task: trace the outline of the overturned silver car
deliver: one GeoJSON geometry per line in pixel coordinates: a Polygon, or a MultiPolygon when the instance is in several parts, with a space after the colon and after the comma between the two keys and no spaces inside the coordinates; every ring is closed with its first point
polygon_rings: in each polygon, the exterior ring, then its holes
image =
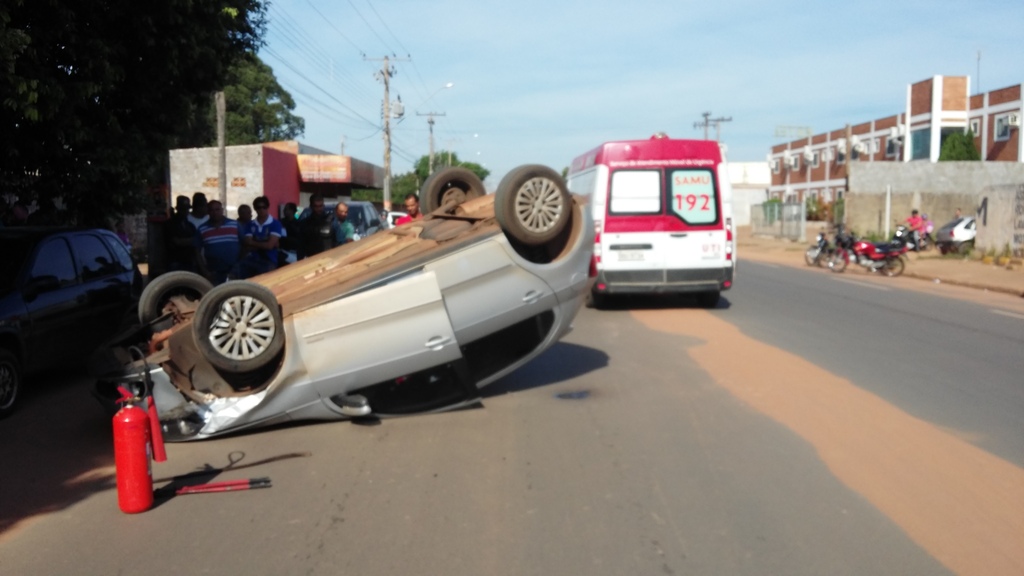
{"type": "Polygon", "coordinates": [[[169,273],[154,279],[143,292],[139,308],[140,320],[151,328],[148,349],[126,363],[122,371],[97,381],[99,395],[111,398],[117,386],[151,389],[167,441],[191,440],[296,420],[332,420],[448,410],[480,401],[478,390],[534,358],[568,332],[589,285],[594,227],[584,199],[569,194],[562,178],[548,167],[529,165],[511,171],[490,196],[474,173],[458,167],[437,172],[420,189],[425,218],[316,255],[247,281],[232,281],[214,288],[194,273],[169,273]]]}

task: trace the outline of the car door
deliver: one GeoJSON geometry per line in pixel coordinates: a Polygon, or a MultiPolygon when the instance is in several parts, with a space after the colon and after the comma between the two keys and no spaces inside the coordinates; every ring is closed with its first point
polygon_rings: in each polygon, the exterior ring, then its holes
{"type": "Polygon", "coordinates": [[[455,332],[460,344],[465,345],[553,308],[558,304],[553,290],[548,284],[519,264],[514,250],[509,246],[502,235],[496,235],[486,241],[478,242],[463,250],[449,254],[428,264],[425,269],[436,273],[455,332]]]}
{"type": "Polygon", "coordinates": [[[131,281],[120,258],[111,253],[109,246],[95,232],[80,232],[72,236],[72,248],[75,258],[81,289],[78,299],[84,304],[86,311],[73,328],[83,338],[83,353],[87,353],[114,334],[122,324],[127,305],[131,300],[131,281]]]}
{"type": "Polygon", "coordinates": [[[292,318],[295,335],[285,346],[294,346],[310,379],[324,398],[360,387],[387,381],[459,359],[461,355],[434,272],[420,272],[362,292],[297,313],[292,318]]]}
{"type": "Polygon", "coordinates": [[[35,371],[47,366],[60,366],[64,360],[81,357],[82,339],[88,337],[78,331],[77,326],[90,314],[82,299],[83,292],[69,244],[64,236],[55,236],[43,240],[38,247],[30,264],[26,287],[46,281],[47,287],[41,290],[29,290],[25,292],[25,305],[29,327],[23,334],[27,371],[35,371]]]}

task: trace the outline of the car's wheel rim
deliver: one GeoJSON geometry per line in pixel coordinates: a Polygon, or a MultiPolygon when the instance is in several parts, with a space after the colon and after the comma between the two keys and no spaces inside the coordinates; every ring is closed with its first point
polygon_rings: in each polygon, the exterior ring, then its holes
{"type": "Polygon", "coordinates": [[[564,208],[564,201],[561,191],[555,182],[549,179],[538,177],[529,180],[522,185],[517,193],[515,205],[516,216],[520,223],[528,230],[534,233],[544,233],[556,226],[564,208]]]}
{"type": "Polygon", "coordinates": [[[271,311],[261,300],[248,296],[235,296],[226,299],[221,305],[219,313],[212,322],[208,338],[214,349],[224,357],[233,360],[247,360],[257,357],[269,348],[276,332],[276,323],[271,311]]]}
{"type": "Polygon", "coordinates": [[[15,399],[17,377],[14,370],[14,367],[6,363],[0,364],[0,409],[5,409],[10,407],[13,403],[15,399]]]}

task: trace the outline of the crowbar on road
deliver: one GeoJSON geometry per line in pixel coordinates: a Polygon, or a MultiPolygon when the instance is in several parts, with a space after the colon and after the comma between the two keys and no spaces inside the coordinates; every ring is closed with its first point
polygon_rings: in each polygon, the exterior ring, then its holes
{"type": "Polygon", "coordinates": [[[226,481],[186,486],[179,488],[175,491],[175,495],[222,492],[245,490],[260,488],[267,488],[272,487],[270,477],[226,481]]]}

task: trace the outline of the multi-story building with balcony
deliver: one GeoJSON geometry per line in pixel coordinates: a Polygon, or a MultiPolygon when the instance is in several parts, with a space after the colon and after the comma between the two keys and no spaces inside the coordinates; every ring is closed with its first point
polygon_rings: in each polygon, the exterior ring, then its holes
{"type": "Polygon", "coordinates": [[[840,128],[773,146],[767,157],[771,172],[770,197],[801,202],[808,197],[819,197],[828,202],[840,198],[847,189],[848,165],[857,162],[937,162],[944,139],[951,133],[971,131],[983,161],[1024,163],[1024,138],[1020,129],[1022,110],[1022,84],[970,96],[970,77],[936,76],[907,86],[905,109],[894,115],[840,128]]]}

